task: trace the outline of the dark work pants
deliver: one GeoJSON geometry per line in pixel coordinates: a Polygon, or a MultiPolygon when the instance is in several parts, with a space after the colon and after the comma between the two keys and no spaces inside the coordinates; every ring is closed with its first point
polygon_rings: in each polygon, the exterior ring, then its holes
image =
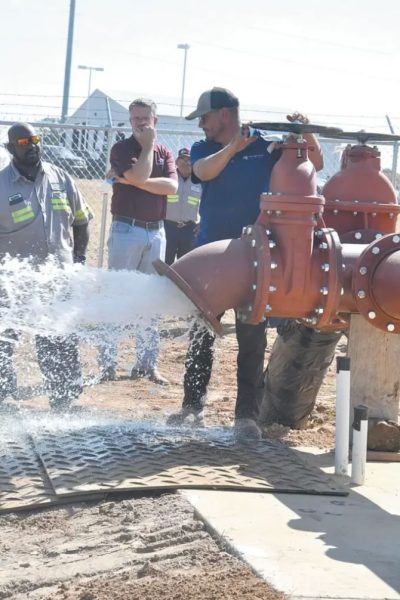
{"type": "MultiPolygon", "coordinates": [[[[236,318],[236,335],[238,343],[237,370],[237,397],[235,411],[235,418],[252,418],[257,420],[263,396],[264,383],[263,379],[264,365],[264,357],[266,346],[266,322],[258,325],[248,325],[243,323],[236,318]]],[[[196,411],[201,411],[204,405],[207,388],[211,375],[214,353],[214,347],[215,336],[196,324],[191,332],[191,340],[185,361],[184,390],[183,408],[190,408],[196,411]]],[[[222,318],[222,314],[218,318],[222,318]]]]}
{"type": "MultiPolygon", "coordinates": [[[[48,393],[50,405],[55,408],[68,408],[72,402],[78,398],[82,390],[80,361],[77,340],[74,336],[49,338],[36,335],[35,339],[38,363],[45,380],[46,389],[48,393]]],[[[15,395],[17,387],[16,376],[12,361],[16,343],[0,340],[0,400],[10,395],[15,395]]],[[[12,330],[7,330],[1,336],[17,342],[18,334],[12,330]]]]}
{"type": "Polygon", "coordinates": [[[183,226],[179,227],[178,224],[172,221],[165,220],[166,244],[166,250],[165,261],[169,266],[178,258],[179,258],[193,249],[193,245],[195,234],[196,225],[193,221],[183,226]]]}

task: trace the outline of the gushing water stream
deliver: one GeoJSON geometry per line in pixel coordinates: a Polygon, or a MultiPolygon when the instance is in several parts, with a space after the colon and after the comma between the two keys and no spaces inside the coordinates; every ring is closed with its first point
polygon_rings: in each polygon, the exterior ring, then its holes
{"type": "Polygon", "coordinates": [[[54,262],[50,261],[43,265],[34,267],[27,262],[13,258],[5,261],[0,267],[0,314],[1,330],[12,329],[36,335],[62,335],[75,334],[84,339],[88,337],[88,331],[93,332],[97,326],[113,325],[120,328],[162,315],[185,317],[194,312],[194,307],[190,302],[167,278],[156,275],[148,275],[133,271],[111,271],[78,265],[65,265],[62,269],[54,262]]]}

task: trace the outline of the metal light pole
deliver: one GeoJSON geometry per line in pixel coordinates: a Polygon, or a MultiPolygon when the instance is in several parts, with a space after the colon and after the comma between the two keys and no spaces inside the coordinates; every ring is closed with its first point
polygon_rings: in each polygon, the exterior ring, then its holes
{"type": "Polygon", "coordinates": [[[87,70],[89,70],[88,94],[88,96],[86,110],[86,125],[88,125],[89,115],[89,101],[91,89],[92,72],[95,71],[104,71],[104,68],[100,67],[96,67],[84,65],[80,65],[79,64],[78,69],[87,70]]]}
{"type": "Polygon", "coordinates": [[[69,22],[67,44],[66,58],[64,80],[63,97],[61,119],[62,122],[65,122],[68,112],[69,96],[70,82],[71,66],[72,56],[73,38],[74,28],[75,12],[76,0],[70,0],[69,22]]]}
{"type": "Polygon", "coordinates": [[[184,51],[184,62],[183,73],[182,88],[181,97],[180,114],[181,119],[183,116],[184,95],[185,89],[186,69],[187,59],[187,51],[189,50],[190,46],[189,44],[178,44],[177,47],[179,49],[183,49],[184,51]]]}
{"type": "Polygon", "coordinates": [[[91,90],[91,85],[92,71],[99,71],[103,72],[104,70],[104,68],[100,67],[96,67],[84,65],[80,65],[79,64],[78,69],[89,70],[89,74],[88,93],[88,98],[89,98],[91,90]]]}

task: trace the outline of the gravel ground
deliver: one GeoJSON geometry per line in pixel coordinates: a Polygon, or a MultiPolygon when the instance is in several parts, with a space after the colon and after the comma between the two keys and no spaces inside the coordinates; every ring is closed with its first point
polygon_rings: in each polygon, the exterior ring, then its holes
{"type": "MultiPolygon", "coordinates": [[[[229,554],[220,541],[214,539],[195,516],[192,508],[178,493],[127,498],[119,496],[105,502],[79,504],[32,512],[11,514],[0,517],[0,598],[47,600],[53,599],[68,600],[164,600],[277,599],[283,597],[255,575],[238,559],[229,554]]],[[[162,325],[160,371],[171,381],[168,387],[158,387],[145,380],[133,382],[127,378],[134,359],[132,339],[125,341],[120,348],[117,381],[99,384],[96,350],[84,343],[81,348],[83,369],[87,380],[91,380],[94,385],[87,386],[78,403],[86,412],[105,413],[131,420],[147,419],[164,421],[166,416],[180,407],[185,354],[188,342],[188,323],[166,320],[162,325]]],[[[224,317],[225,335],[217,342],[215,362],[206,409],[207,426],[232,424],[236,389],[236,339],[234,333],[233,311],[224,317]]],[[[265,434],[291,445],[311,445],[331,449],[334,444],[334,370],[330,369],[321,390],[315,410],[307,429],[297,432],[278,426],[267,427],[265,434]]],[[[18,404],[21,411],[46,411],[48,407],[47,397],[30,394],[31,388],[41,384],[31,340],[23,339],[16,356],[20,385],[25,388],[26,398],[18,404]]],[[[89,264],[96,266],[99,228],[98,218],[93,225],[89,264]]],[[[100,193],[94,203],[95,214],[101,215],[100,193]]],[[[275,335],[270,331],[266,362],[275,335]]],[[[344,340],[337,351],[344,352],[344,340]]]]}

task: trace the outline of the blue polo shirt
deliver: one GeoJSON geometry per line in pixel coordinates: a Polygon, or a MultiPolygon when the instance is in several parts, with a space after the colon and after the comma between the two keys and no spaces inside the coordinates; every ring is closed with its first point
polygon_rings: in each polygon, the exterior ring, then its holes
{"type": "MultiPolygon", "coordinates": [[[[215,241],[240,237],[244,226],[255,223],[259,213],[259,198],[261,193],[269,191],[269,184],[271,172],[273,167],[281,155],[280,151],[267,152],[271,142],[259,137],[242,151],[236,154],[217,177],[207,182],[200,182],[202,186],[202,192],[200,206],[200,226],[197,238],[197,245],[201,245],[215,241]]],[[[222,149],[222,144],[212,141],[202,140],[194,144],[191,149],[191,158],[192,164],[199,160],[215,153],[222,149]]],[[[196,183],[200,181],[193,174],[192,179],[196,183]]]]}

